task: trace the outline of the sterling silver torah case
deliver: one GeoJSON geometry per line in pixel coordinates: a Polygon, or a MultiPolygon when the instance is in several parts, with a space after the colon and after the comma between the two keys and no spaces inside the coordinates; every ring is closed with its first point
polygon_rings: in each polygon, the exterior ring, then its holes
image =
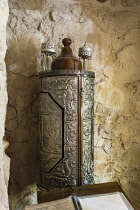
{"type": "Polygon", "coordinates": [[[47,189],[70,186],[90,184],[94,183],[93,169],[93,121],[94,99],[93,101],[94,93],[94,73],[92,72],[74,69],[61,69],[58,64],[58,70],[56,69],[49,71],[40,72],[39,76],[40,78],[40,186],[47,189]]]}

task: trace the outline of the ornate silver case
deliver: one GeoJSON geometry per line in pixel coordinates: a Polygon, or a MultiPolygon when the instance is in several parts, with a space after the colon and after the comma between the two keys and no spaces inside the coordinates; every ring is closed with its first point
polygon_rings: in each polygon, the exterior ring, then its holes
{"type": "Polygon", "coordinates": [[[93,128],[94,92],[94,73],[89,71],[67,70],[60,70],[56,71],[47,71],[39,73],[40,79],[40,186],[47,189],[70,186],[90,184],[94,183],[93,168],[93,156],[94,158],[93,149],[93,128]]]}

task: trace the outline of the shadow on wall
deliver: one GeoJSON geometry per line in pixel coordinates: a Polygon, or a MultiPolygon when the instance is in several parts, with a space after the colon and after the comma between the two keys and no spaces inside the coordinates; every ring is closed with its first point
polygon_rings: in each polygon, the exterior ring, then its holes
{"type": "MultiPolygon", "coordinates": [[[[12,40],[8,40],[8,44],[9,46],[7,51],[6,60],[8,77],[7,81],[8,87],[8,98],[9,98],[7,110],[6,129],[6,138],[9,142],[9,146],[7,150],[7,154],[11,160],[10,172],[9,189],[9,197],[14,195],[20,197],[22,192],[26,186],[37,183],[39,174],[39,140],[38,109],[39,93],[38,85],[38,78],[34,76],[37,72],[37,65],[36,56],[37,50],[33,42],[27,38],[26,44],[23,39],[19,40],[17,45],[12,40]]],[[[14,207],[10,208],[14,210],[14,207]]],[[[12,200],[11,203],[12,206],[12,200]]]]}

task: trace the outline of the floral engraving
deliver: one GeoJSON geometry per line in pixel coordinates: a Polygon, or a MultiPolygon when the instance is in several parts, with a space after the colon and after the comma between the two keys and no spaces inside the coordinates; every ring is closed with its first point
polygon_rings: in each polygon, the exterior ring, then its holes
{"type": "MultiPolygon", "coordinates": [[[[41,145],[42,148],[41,153],[41,185],[46,188],[62,187],[67,186],[73,186],[77,184],[77,178],[78,180],[77,173],[77,150],[78,152],[77,143],[78,138],[77,127],[78,122],[77,115],[77,87],[78,89],[77,81],[77,77],[56,77],[46,77],[42,78],[42,94],[48,94],[61,106],[64,111],[63,119],[60,119],[60,112],[58,115],[58,109],[56,112],[56,107],[52,109],[52,105],[48,98],[44,98],[41,104],[40,115],[43,116],[45,112],[46,124],[52,123],[46,126],[46,130],[43,135],[41,145]],[[47,167],[49,167],[50,171],[43,170],[47,167]],[[52,141],[56,136],[56,141],[52,142],[52,141]],[[62,122],[64,120],[64,124],[61,128],[62,122]],[[46,145],[49,145],[46,152],[46,145]],[[50,115],[48,118],[48,110],[50,115]],[[53,162],[57,163],[54,166],[53,162]],[[48,141],[52,143],[47,144],[48,141]],[[47,164],[49,166],[43,166],[47,164]],[[55,137],[52,138],[53,134],[55,137]],[[61,146],[61,151],[59,150],[61,146]],[[50,169],[51,164],[52,168],[50,169]],[[52,146],[53,148],[49,147],[52,146]]],[[[43,125],[41,121],[41,128],[43,125]]]]}
{"type": "Polygon", "coordinates": [[[82,93],[83,99],[82,109],[83,111],[83,134],[82,132],[83,138],[83,154],[82,173],[82,180],[83,184],[90,184],[94,183],[94,179],[93,172],[94,168],[93,161],[94,157],[93,156],[93,146],[94,142],[93,129],[93,118],[94,102],[94,98],[93,100],[94,94],[94,79],[87,77],[83,77],[83,82],[82,80],[83,86],[83,95],[82,93]]]}

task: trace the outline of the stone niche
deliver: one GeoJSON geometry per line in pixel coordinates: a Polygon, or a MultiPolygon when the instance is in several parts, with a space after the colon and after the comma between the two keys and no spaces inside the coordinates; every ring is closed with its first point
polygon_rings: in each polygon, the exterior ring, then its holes
{"type": "Polygon", "coordinates": [[[0,15],[1,19],[0,24],[0,209],[3,210],[7,210],[9,209],[8,200],[8,195],[7,191],[9,175],[9,168],[10,162],[8,157],[5,153],[5,150],[8,145],[7,141],[4,139],[5,127],[6,109],[8,96],[7,98],[7,81],[6,83],[7,78],[6,71],[5,61],[6,47],[7,49],[6,42],[6,28],[8,17],[8,11],[9,13],[8,5],[8,1],[6,0],[1,0],[0,3],[0,15]]]}
{"type": "MultiPolygon", "coordinates": [[[[82,46],[86,40],[93,48],[93,60],[88,62],[88,70],[94,71],[96,75],[95,84],[95,111],[94,125],[95,131],[94,157],[95,157],[94,173],[95,183],[112,181],[117,180],[122,186],[124,190],[134,205],[136,209],[140,209],[139,196],[140,183],[138,179],[140,174],[139,157],[140,141],[139,125],[140,117],[140,72],[139,68],[140,64],[139,55],[140,40],[139,36],[140,24],[140,2],[136,0],[112,0],[108,1],[78,0],[68,1],[70,0],[38,0],[34,1],[28,0],[9,0],[9,17],[7,31],[7,52],[6,56],[8,101],[7,110],[5,139],[9,142],[7,153],[11,160],[10,170],[9,193],[9,202],[11,210],[21,210],[25,204],[36,203],[36,183],[38,182],[39,168],[38,169],[39,154],[38,103],[39,83],[38,78],[34,76],[38,71],[38,67],[40,62],[40,51],[41,43],[51,38],[58,47],[58,53],[60,52],[62,39],[67,36],[76,42],[72,46],[75,55],[77,55],[78,48],[82,46]]],[[[8,6],[6,0],[2,0],[0,10],[1,12],[5,11],[4,26],[0,25],[0,31],[3,43],[0,47],[2,58],[0,62],[1,91],[0,92],[2,100],[0,102],[1,107],[0,112],[1,117],[0,128],[1,129],[0,136],[0,155],[4,152],[2,141],[4,134],[4,126],[6,111],[7,96],[6,87],[6,75],[4,63],[5,49],[6,51],[5,38],[6,36],[5,27],[8,14],[8,6]]],[[[1,176],[0,183],[4,188],[4,192],[0,198],[8,210],[6,187],[4,180],[3,164],[4,166],[4,155],[0,156],[2,162],[0,176],[1,176]]]]}

